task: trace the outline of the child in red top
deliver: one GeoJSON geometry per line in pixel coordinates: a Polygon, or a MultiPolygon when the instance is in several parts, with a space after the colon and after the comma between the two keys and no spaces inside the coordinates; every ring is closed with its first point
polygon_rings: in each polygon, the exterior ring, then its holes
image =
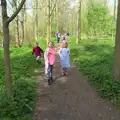
{"type": "Polygon", "coordinates": [[[44,51],[40,48],[37,42],[36,42],[32,52],[32,55],[35,55],[36,57],[37,62],[39,62],[39,58],[43,55],[44,51]]]}

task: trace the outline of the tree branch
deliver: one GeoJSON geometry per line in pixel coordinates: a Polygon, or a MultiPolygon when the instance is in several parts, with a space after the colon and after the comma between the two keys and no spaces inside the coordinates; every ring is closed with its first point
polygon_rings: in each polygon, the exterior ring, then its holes
{"type": "Polygon", "coordinates": [[[22,8],[26,0],[22,0],[18,7],[11,17],[8,18],[7,22],[9,23],[15,18],[22,8]]]}
{"type": "Polygon", "coordinates": [[[53,7],[51,12],[50,15],[51,16],[55,8],[57,1],[58,0],[56,0],[53,7]]]}

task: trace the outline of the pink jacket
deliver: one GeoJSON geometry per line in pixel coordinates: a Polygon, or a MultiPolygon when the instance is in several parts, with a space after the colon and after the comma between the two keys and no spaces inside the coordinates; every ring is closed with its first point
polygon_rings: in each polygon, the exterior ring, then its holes
{"type": "Polygon", "coordinates": [[[45,72],[47,75],[48,64],[53,65],[54,65],[55,61],[55,57],[56,49],[54,48],[47,48],[44,55],[45,63],[45,72]]]}

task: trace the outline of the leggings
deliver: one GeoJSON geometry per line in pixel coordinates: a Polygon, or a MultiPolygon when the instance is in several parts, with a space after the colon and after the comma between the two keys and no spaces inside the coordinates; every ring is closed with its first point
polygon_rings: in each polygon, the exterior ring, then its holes
{"type": "Polygon", "coordinates": [[[59,43],[60,39],[61,38],[57,38],[57,43],[59,43]]]}
{"type": "Polygon", "coordinates": [[[53,75],[53,65],[48,64],[50,65],[48,65],[47,75],[48,79],[51,79],[53,75]]]}

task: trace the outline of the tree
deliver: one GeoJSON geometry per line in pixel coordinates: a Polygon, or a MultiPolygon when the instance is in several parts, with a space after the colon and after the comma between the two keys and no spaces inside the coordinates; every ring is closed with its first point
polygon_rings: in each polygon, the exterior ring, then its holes
{"type": "Polygon", "coordinates": [[[78,44],[81,38],[81,0],[79,0],[78,15],[77,28],[77,38],[76,43],[78,44]]]}
{"type": "MultiPolygon", "coordinates": [[[[17,15],[15,19],[16,24],[15,25],[15,30],[16,34],[15,32],[16,38],[15,39],[16,47],[20,47],[20,42],[19,29],[19,16],[17,15]]],[[[18,0],[13,0],[13,6],[15,12],[17,9],[18,4],[18,0]]]]}
{"type": "Polygon", "coordinates": [[[26,12],[25,7],[25,3],[23,9],[22,7],[21,16],[21,22],[20,20],[21,24],[22,32],[22,38],[21,36],[22,44],[25,38],[25,28],[24,30],[25,26],[24,24],[25,22],[25,14],[26,12]]]}
{"type": "Polygon", "coordinates": [[[9,25],[11,21],[15,18],[22,8],[26,0],[22,0],[15,12],[13,13],[11,17],[8,17],[7,8],[7,1],[5,0],[1,0],[2,11],[2,15],[3,31],[3,36],[4,42],[3,40],[4,54],[5,69],[6,75],[6,85],[8,94],[8,98],[11,98],[12,96],[12,78],[11,71],[11,67],[10,62],[11,64],[10,59],[10,52],[9,48],[10,42],[9,29],[9,25]]]}
{"type": "Polygon", "coordinates": [[[37,41],[38,37],[38,0],[35,0],[35,9],[36,7],[35,14],[35,38],[37,41]]]}
{"type": "Polygon", "coordinates": [[[118,78],[116,79],[120,79],[120,52],[119,54],[120,50],[120,1],[118,1],[118,9],[117,18],[116,31],[115,43],[115,47],[114,58],[114,66],[113,77],[118,78]]]}

